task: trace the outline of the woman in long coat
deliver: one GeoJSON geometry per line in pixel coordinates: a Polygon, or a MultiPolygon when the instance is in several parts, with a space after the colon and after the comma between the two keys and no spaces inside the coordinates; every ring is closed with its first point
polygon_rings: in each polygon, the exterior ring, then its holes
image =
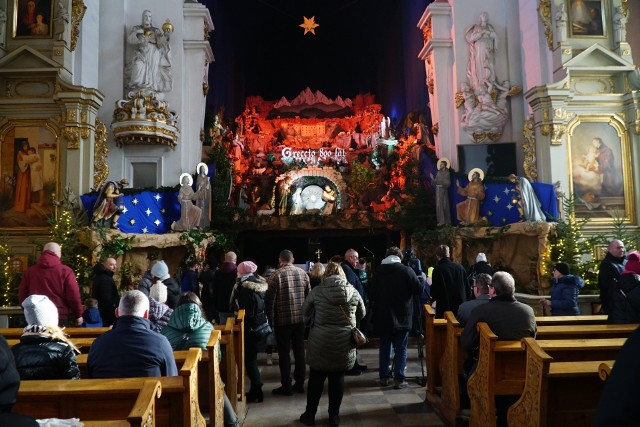
{"type": "Polygon", "coordinates": [[[307,359],[310,368],[306,410],[299,419],[304,425],[314,425],[317,408],[324,386],[325,379],[329,379],[329,425],[339,426],[339,411],[344,391],[344,373],[354,367],[356,359],[356,350],[352,340],[352,330],[357,321],[361,320],[366,313],[365,305],[357,290],[347,282],[344,272],[339,263],[329,262],[326,269],[322,283],[311,290],[303,305],[303,315],[308,316],[315,311],[313,324],[308,338],[307,359]]]}

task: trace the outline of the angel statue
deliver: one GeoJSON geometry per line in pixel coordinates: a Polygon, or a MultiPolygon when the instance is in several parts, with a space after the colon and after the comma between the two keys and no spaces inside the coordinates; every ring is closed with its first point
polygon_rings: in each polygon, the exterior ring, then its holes
{"type": "Polygon", "coordinates": [[[483,181],[484,177],[484,172],[479,168],[474,168],[468,173],[469,184],[465,187],[461,187],[459,181],[456,180],[458,194],[468,197],[467,199],[457,204],[456,203],[457,217],[462,225],[472,225],[481,221],[483,218],[480,217],[480,203],[485,197],[485,193],[483,181]]]}
{"type": "Polygon", "coordinates": [[[180,202],[181,210],[181,216],[179,220],[172,223],[171,228],[174,231],[186,231],[194,228],[198,226],[202,212],[200,208],[192,203],[197,199],[197,194],[192,190],[193,178],[189,173],[182,173],[180,176],[181,187],[178,194],[178,201],[180,202]]]}
{"type": "Polygon", "coordinates": [[[116,228],[117,226],[117,222],[120,212],[120,208],[117,203],[123,188],[129,184],[125,178],[117,182],[111,181],[106,182],[101,189],[93,208],[91,224],[97,226],[102,227],[106,226],[116,228]]]}

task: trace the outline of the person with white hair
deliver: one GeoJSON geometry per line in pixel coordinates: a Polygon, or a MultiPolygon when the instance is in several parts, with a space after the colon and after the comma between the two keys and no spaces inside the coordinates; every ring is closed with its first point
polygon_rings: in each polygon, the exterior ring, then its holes
{"type": "Polygon", "coordinates": [[[35,265],[31,266],[23,275],[19,286],[18,295],[19,303],[22,304],[26,298],[34,294],[47,296],[57,308],[59,326],[80,326],[83,321],[82,315],[83,309],[79,287],[73,270],[62,263],[61,258],[62,249],[58,243],[50,242],[44,245],[42,253],[35,265]]]}
{"type": "Polygon", "coordinates": [[[178,372],[171,346],[167,338],[151,329],[151,324],[148,319],[149,309],[149,298],[139,290],[131,290],[124,294],[116,311],[117,321],[111,330],[106,332],[95,340],[91,347],[87,361],[89,377],[94,378],[117,378],[138,377],[177,376],[178,372]]]}
{"type": "Polygon", "coordinates": [[[474,283],[474,281],[479,274],[486,274],[492,277],[494,270],[489,262],[485,253],[479,252],[476,257],[476,262],[469,269],[467,273],[467,278],[469,289],[471,289],[474,283]]]}

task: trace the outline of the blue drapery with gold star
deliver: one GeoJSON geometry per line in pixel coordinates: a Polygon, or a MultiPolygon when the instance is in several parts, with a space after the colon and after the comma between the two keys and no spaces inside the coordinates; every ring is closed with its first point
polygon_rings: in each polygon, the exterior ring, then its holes
{"type": "MultiPolygon", "coordinates": [[[[137,194],[120,196],[117,203],[121,208],[121,213],[114,227],[125,233],[154,234],[163,234],[169,231],[172,223],[180,218],[180,205],[177,199],[177,192],[164,192],[144,191],[137,194]]],[[[97,198],[97,194],[88,194],[80,196],[82,203],[91,221],[93,207],[97,198]]]]}
{"type": "MultiPolygon", "coordinates": [[[[515,185],[509,182],[495,182],[495,183],[484,181],[485,193],[485,199],[480,205],[480,217],[486,217],[492,226],[501,226],[521,221],[516,203],[514,205],[515,185]]],[[[542,210],[547,217],[547,221],[554,221],[558,216],[558,210],[554,185],[535,182],[531,184],[536,195],[540,201],[542,210]]],[[[452,218],[454,224],[459,225],[457,218],[456,204],[467,198],[458,194],[455,179],[450,188],[451,192],[450,194],[452,218]]],[[[460,178],[460,185],[465,188],[468,184],[468,180],[460,178]]]]}

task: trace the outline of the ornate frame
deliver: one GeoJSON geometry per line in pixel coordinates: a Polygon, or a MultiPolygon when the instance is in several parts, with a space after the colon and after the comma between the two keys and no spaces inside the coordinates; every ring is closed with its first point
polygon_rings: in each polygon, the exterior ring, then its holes
{"type": "Polygon", "coordinates": [[[568,0],[567,3],[568,19],[569,19],[568,27],[571,37],[587,37],[591,38],[598,37],[605,38],[608,30],[607,19],[607,10],[608,0],[568,0]],[[574,22],[578,19],[577,14],[591,13],[595,8],[596,14],[591,16],[591,20],[587,23],[582,23],[582,21],[574,22]],[[593,33],[589,33],[589,27],[585,27],[584,24],[588,25],[592,24],[596,25],[596,30],[599,23],[600,31],[593,33]],[[575,32],[579,28],[583,28],[583,30],[575,32]],[[596,22],[599,18],[600,22],[596,22]],[[578,7],[580,11],[576,10],[578,7]]]}
{"type": "Polygon", "coordinates": [[[54,0],[13,0],[12,36],[14,39],[19,38],[52,38],[54,11],[54,0]],[[22,25],[18,26],[21,22],[20,18],[30,2],[34,2],[36,16],[41,15],[43,16],[42,25],[47,25],[46,29],[39,29],[42,31],[46,31],[46,33],[33,34],[33,30],[28,29],[22,25]],[[28,30],[31,34],[25,34],[28,30]]]}
{"type": "Polygon", "coordinates": [[[567,138],[569,185],[570,193],[576,197],[576,217],[589,218],[594,222],[610,224],[612,217],[622,217],[627,223],[636,224],[635,213],[631,154],[628,130],[623,119],[615,114],[606,114],[602,115],[578,115],[567,126],[567,138]],[[612,165],[606,165],[607,159],[598,155],[594,165],[589,156],[593,145],[592,140],[597,137],[602,138],[602,144],[612,156],[612,165]],[[611,193],[611,188],[622,188],[622,194],[611,193]],[[623,212],[618,211],[619,205],[623,205],[623,212]]]}

